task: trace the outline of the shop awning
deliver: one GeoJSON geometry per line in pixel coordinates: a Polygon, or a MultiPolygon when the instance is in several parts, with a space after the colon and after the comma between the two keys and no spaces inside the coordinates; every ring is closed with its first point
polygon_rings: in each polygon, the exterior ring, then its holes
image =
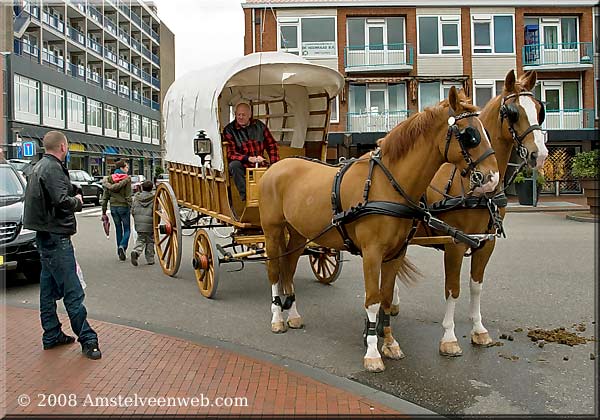
{"type": "Polygon", "coordinates": [[[116,155],[120,154],[119,148],[118,147],[110,146],[106,146],[104,149],[103,153],[107,155],[116,155]]]}
{"type": "Polygon", "coordinates": [[[72,152],[78,152],[82,153],[86,151],[86,148],[84,144],[78,143],[69,143],[69,151],[72,152]]]}

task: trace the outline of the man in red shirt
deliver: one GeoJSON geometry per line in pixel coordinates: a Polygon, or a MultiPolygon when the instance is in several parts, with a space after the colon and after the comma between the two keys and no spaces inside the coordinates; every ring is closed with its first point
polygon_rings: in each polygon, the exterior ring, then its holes
{"type": "Polygon", "coordinates": [[[245,178],[246,168],[257,166],[267,167],[267,160],[263,157],[265,149],[268,154],[270,164],[273,164],[279,160],[278,146],[268,128],[262,121],[253,119],[250,106],[244,102],[236,104],[235,111],[235,120],[228,124],[223,131],[223,137],[227,144],[227,157],[229,164],[229,173],[233,180],[240,194],[242,201],[246,201],[246,189],[245,178]]]}

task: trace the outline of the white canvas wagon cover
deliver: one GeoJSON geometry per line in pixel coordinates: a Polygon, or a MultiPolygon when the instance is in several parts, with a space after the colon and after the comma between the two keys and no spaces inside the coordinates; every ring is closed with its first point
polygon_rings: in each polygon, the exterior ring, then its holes
{"type": "Polygon", "coordinates": [[[326,93],[329,99],[337,96],[344,84],[343,76],[333,69],[312,63],[293,54],[277,52],[255,53],[201,70],[190,72],[181,77],[172,84],[168,91],[163,104],[163,112],[165,135],[166,161],[201,166],[200,158],[194,154],[193,139],[197,131],[203,130],[212,141],[211,166],[218,170],[223,170],[221,142],[221,131],[230,119],[230,107],[241,101],[275,100],[284,98],[290,112],[295,116],[288,120],[287,126],[292,128],[290,132],[291,147],[302,147],[305,140],[323,140],[307,129],[311,117],[309,113],[314,106],[308,95],[319,93],[326,93]]]}

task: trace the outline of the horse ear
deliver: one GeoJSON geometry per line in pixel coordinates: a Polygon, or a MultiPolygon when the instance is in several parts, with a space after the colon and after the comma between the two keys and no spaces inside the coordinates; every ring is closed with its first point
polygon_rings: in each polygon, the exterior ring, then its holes
{"type": "Polygon", "coordinates": [[[452,86],[449,92],[448,102],[451,109],[456,114],[459,110],[460,103],[459,100],[458,93],[455,87],[453,86],[452,86]]]}
{"type": "Polygon", "coordinates": [[[535,86],[537,79],[537,75],[536,71],[527,71],[520,81],[522,87],[527,91],[531,91],[535,86]]]}
{"type": "Polygon", "coordinates": [[[515,73],[513,69],[511,69],[507,74],[505,78],[504,85],[504,91],[507,93],[514,92],[515,88],[516,78],[515,73]]]}

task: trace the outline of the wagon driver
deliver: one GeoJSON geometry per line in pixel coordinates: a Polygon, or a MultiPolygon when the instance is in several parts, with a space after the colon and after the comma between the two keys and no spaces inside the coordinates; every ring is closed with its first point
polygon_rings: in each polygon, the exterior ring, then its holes
{"type": "Polygon", "coordinates": [[[242,201],[246,201],[246,182],[245,180],[246,168],[258,166],[264,167],[268,166],[267,161],[264,156],[265,149],[268,154],[270,164],[273,164],[279,160],[279,156],[278,147],[276,142],[268,128],[262,121],[252,118],[252,113],[250,105],[245,102],[239,102],[235,108],[235,120],[229,123],[223,130],[223,137],[227,144],[227,157],[229,164],[229,173],[233,180],[240,194],[242,201]]]}

